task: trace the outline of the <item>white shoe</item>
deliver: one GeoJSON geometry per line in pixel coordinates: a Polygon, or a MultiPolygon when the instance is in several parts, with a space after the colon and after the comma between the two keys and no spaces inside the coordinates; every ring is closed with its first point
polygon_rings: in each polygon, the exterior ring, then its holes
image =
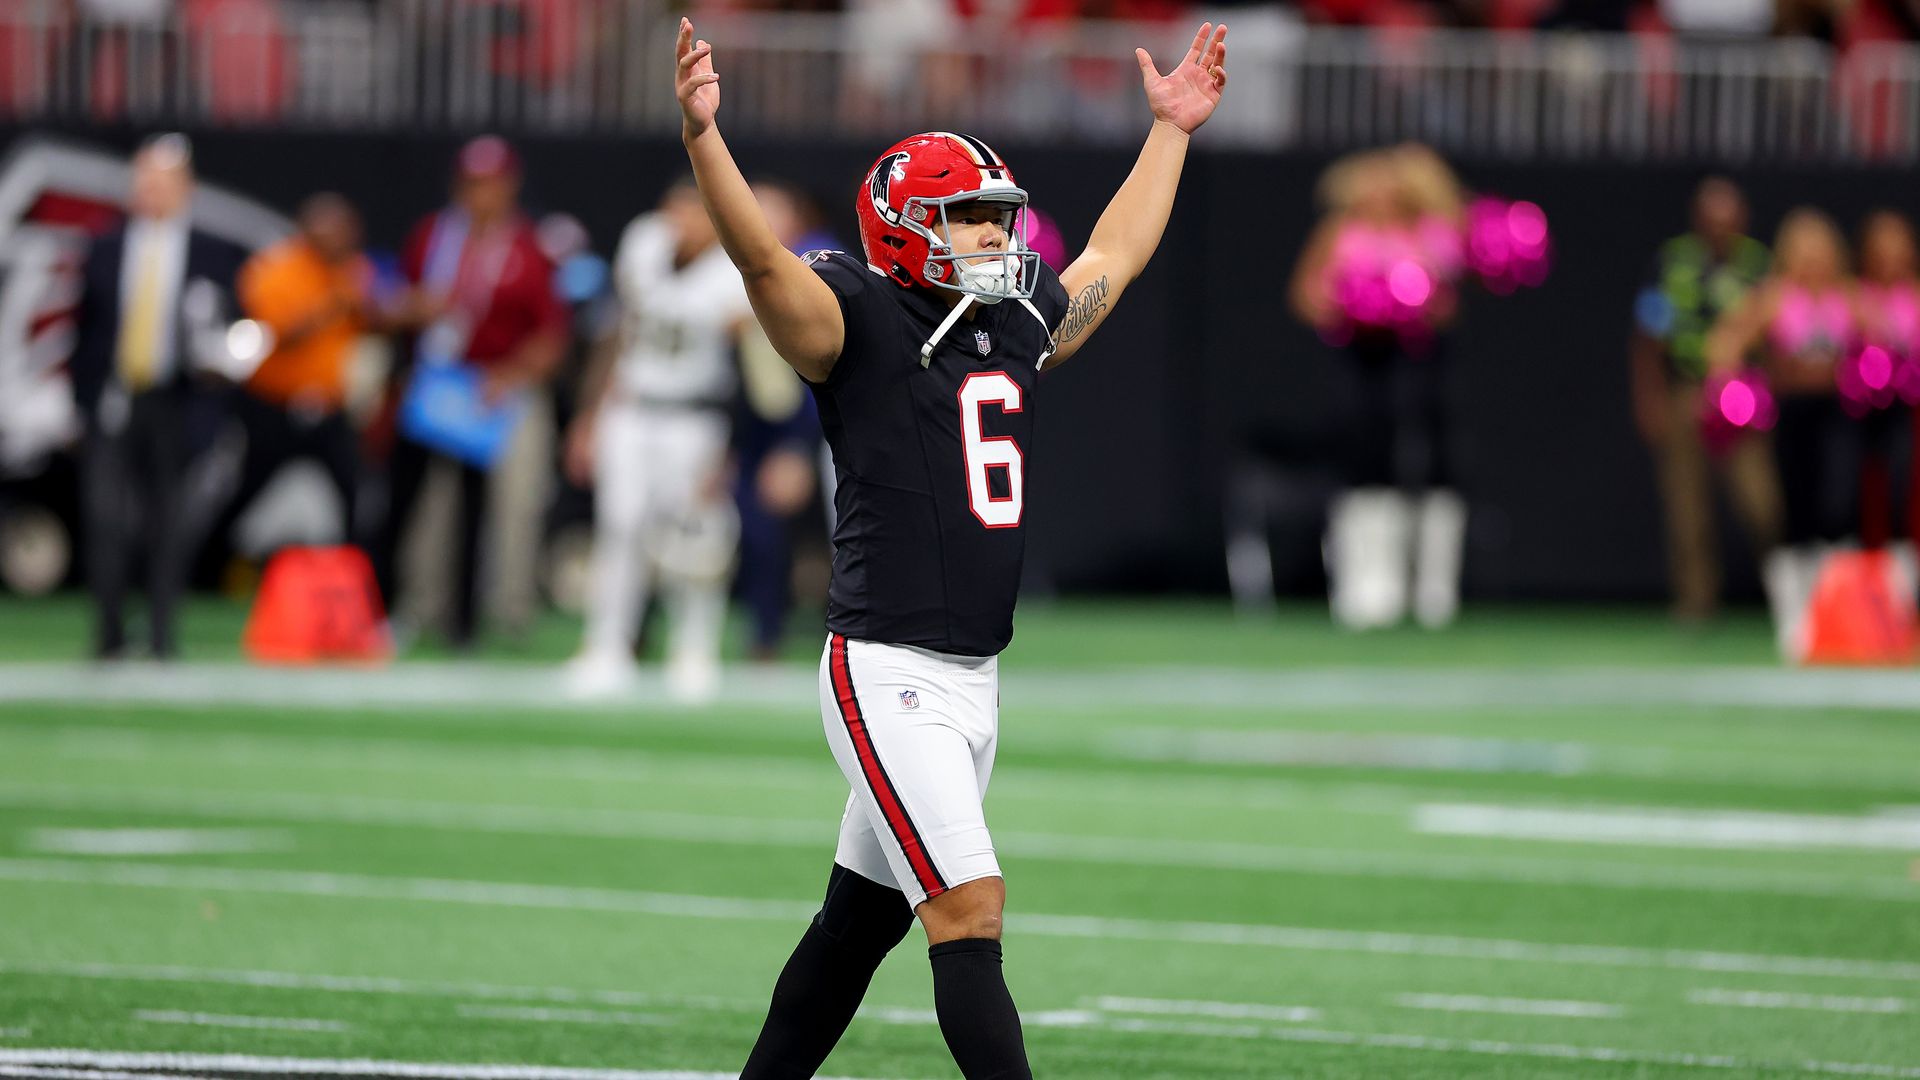
{"type": "Polygon", "coordinates": [[[1328,531],[1323,551],[1330,582],[1330,604],[1335,620],[1349,629],[1362,630],[1390,627],[1404,618],[1408,600],[1412,514],[1407,498],[1396,490],[1383,488],[1354,489],[1337,497],[1330,508],[1328,531]]]}
{"type": "Polygon", "coordinates": [[[667,692],[670,699],[678,704],[705,704],[717,697],[721,681],[721,670],[718,664],[703,659],[696,661],[677,660],[668,664],[665,674],[667,692]]]}
{"type": "Polygon", "coordinates": [[[1768,553],[1763,559],[1762,580],[1776,632],[1776,645],[1782,660],[1790,664],[1798,664],[1804,661],[1808,648],[1807,614],[1822,560],[1821,552],[1817,548],[1782,546],[1768,553]]]}
{"type": "Polygon", "coordinates": [[[566,664],[564,675],[565,688],[569,696],[578,699],[599,699],[617,697],[631,693],[639,682],[637,666],[631,658],[614,654],[589,652],[577,655],[566,664]]]}
{"type": "Polygon", "coordinates": [[[1436,489],[1428,492],[1419,503],[1418,533],[1415,566],[1414,608],[1416,618],[1424,628],[1437,629],[1449,625],[1456,617],[1459,605],[1459,587],[1467,520],[1467,503],[1452,490],[1436,489]]]}

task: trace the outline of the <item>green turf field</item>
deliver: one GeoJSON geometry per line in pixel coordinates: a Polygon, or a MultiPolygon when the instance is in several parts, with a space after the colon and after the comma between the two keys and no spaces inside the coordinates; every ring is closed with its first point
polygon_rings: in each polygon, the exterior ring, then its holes
{"type": "MultiPolygon", "coordinates": [[[[1455,632],[1343,636],[1307,605],[1249,621],[1208,603],[1029,605],[1003,664],[1002,743],[987,809],[1010,885],[1007,966],[1039,1077],[1920,1077],[1920,672],[1779,672],[1756,615],[1690,634],[1635,609],[1473,611],[1455,632]]],[[[101,671],[77,662],[83,607],[0,601],[0,1076],[302,1073],[416,1075],[537,1077],[718,1076],[745,1058],[772,982],[823,886],[845,788],[822,740],[807,633],[785,666],[739,670],[712,709],[566,701],[554,672],[578,630],[560,619],[474,659],[423,650],[383,672],[273,673],[239,664],[237,609],[195,607],[183,665],[101,671]]],[[[888,961],[827,1072],[857,1078],[951,1078],[917,934],[888,961]]]]}

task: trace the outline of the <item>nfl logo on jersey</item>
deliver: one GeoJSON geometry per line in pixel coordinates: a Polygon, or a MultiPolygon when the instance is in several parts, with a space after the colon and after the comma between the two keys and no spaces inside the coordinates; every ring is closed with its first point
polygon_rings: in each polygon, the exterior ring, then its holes
{"type": "Polygon", "coordinates": [[[974,333],[976,346],[980,355],[985,356],[991,352],[991,344],[988,332],[982,329],[977,329],[974,333]]]}
{"type": "Polygon", "coordinates": [[[902,707],[906,709],[917,709],[919,702],[918,696],[916,690],[908,689],[899,692],[899,697],[902,707]]]}

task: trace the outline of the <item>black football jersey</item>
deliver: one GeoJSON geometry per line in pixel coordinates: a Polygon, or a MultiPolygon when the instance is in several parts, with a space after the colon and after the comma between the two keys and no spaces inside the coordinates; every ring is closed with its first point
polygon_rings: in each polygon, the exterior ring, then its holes
{"type": "Polygon", "coordinates": [[[838,297],[846,326],[843,348],[826,381],[812,386],[838,478],[827,628],[848,637],[974,656],[995,655],[1009,643],[1025,545],[1026,494],[1030,490],[1038,362],[1049,346],[1049,329],[1063,318],[1068,300],[1055,272],[1041,263],[1032,304],[1042,318],[1017,301],[973,305],[940,339],[924,367],[921,348],[951,309],[941,298],[925,288],[903,288],[846,252],[814,252],[806,258],[838,297]]]}

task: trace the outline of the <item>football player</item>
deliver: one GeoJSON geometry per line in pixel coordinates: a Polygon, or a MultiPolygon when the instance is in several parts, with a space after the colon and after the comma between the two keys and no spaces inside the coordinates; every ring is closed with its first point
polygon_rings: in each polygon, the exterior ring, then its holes
{"type": "Polygon", "coordinates": [[[633,681],[633,644],[651,581],[661,583],[673,622],[666,669],[668,691],[678,700],[705,700],[717,689],[727,581],[739,525],[723,479],[737,375],[732,355],[734,340],[751,316],[740,276],[719,245],[698,193],[688,179],[670,187],[657,211],[641,215],[624,232],[613,267],[623,319],[617,349],[602,352],[585,382],[582,410],[569,431],[566,467],[577,483],[592,482],[596,496],[593,570],[583,648],[568,669],[572,692],[587,696],[619,691],[633,681]]]}
{"type": "Polygon", "coordinates": [[[1000,940],[1005,889],[981,805],[997,747],[997,654],[1008,644],[1024,545],[1024,507],[1039,375],[1074,356],[1146,265],[1166,226],[1191,135],[1213,112],[1225,87],[1225,27],[1201,26],[1182,62],[1162,76],[1145,50],[1135,52],[1154,121],[1136,164],[1098,221],[1082,256],[1057,276],[1023,245],[1017,222],[1028,200],[1005,161],[979,138],[936,131],[905,138],[879,157],[854,195],[863,252],[790,254],[770,229],[716,125],[721,91],[710,48],[683,18],[678,33],[676,91],[683,110],[683,138],[703,200],[773,347],[812,386],[837,475],[834,556],[819,690],[827,740],[851,788],[823,906],[785,966],[742,1080],[812,1076],[844,1031],[882,958],[919,918],[928,939],[938,1023],[961,1072],[969,1078],[1030,1078],[1018,1015],[1003,978],[1000,940]]]}

